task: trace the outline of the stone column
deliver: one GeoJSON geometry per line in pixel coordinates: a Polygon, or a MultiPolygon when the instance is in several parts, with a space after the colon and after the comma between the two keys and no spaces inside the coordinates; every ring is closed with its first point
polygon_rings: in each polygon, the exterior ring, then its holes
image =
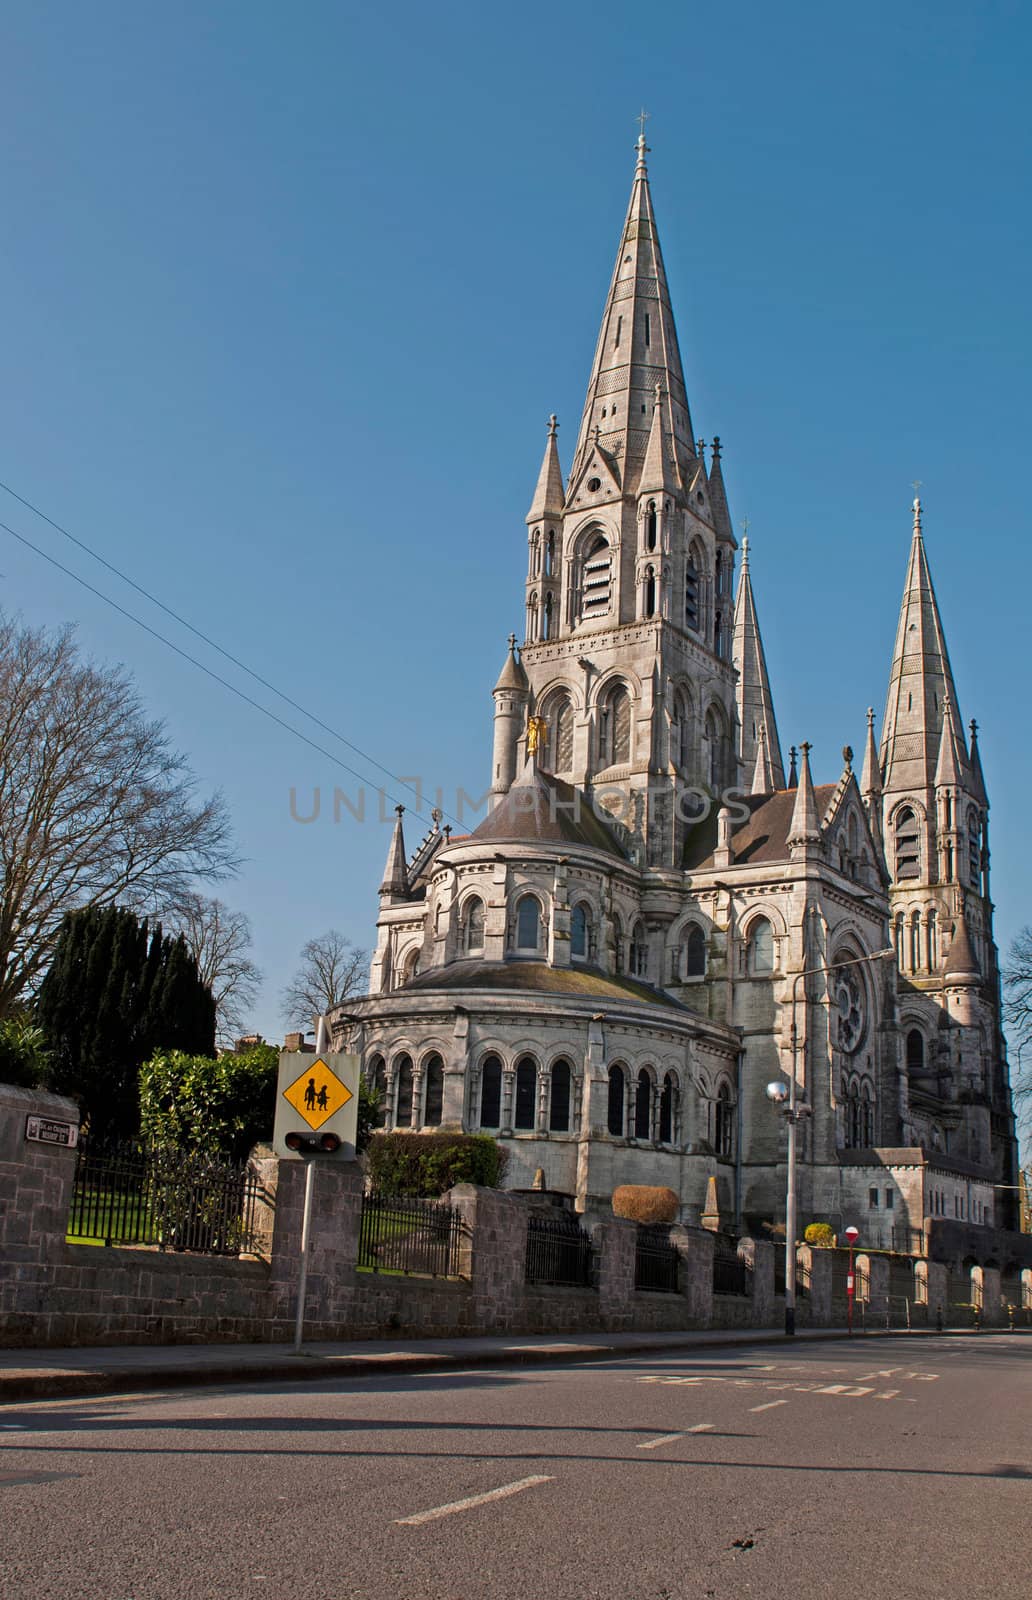
{"type": "Polygon", "coordinates": [[[868,1277],[869,1292],[866,1310],[866,1320],[876,1325],[884,1324],[889,1312],[889,1261],[884,1255],[861,1255],[856,1257],[856,1267],[859,1275],[861,1263],[865,1264],[868,1277]]]}
{"type": "Polygon", "coordinates": [[[767,1328],[774,1325],[774,1245],[770,1242],[744,1238],[738,1242],[737,1255],[751,1272],[752,1294],[752,1321],[754,1326],[767,1328]]]}
{"type": "Polygon", "coordinates": [[[468,1184],[458,1184],[447,1195],[448,1203],[462,1216],[466,1231],[460,1258],[462,1276],[471,1283],[473,1303],[473,1326],[484,1332],[518,1331],[524,1321],[527,1204],[521,1197],[468,1184]]]}
{"type": "Polygon", "coordinates": [[[69,1099],[0,1083],[0,1253],[0,1344],[46,1343],[52,1302],[48,1305],[48,1281],[64,1250],[77,1161],[75,1149],[25,1139],[28,1115],[79,1125],[79,1108],[69,1099]]]}
{"type": "Polygon", "coordinates": [[[674,1225],[669,1230],[670,1241],[678,1251],[680,1258],[681,1291],[686,1303],[686,1320],[689,1325],[702,1328],[711,1326],[713,1307],[713,1261],[715,1245],[713,1235],[703,1230],[674,1225]]]}
{"type": "Polygon", "coordinates": [[[930,1261],[923,1262],[926,1270],[928,1323],[930,1327],[945,1326],[947,1321],[948,1291],[948,1269],[944,1263],[930,1261]]]}
{"type": "Polygon", "coordinates": [[[982,1285],[983,1299],[982,1320],[986,1326],[997,1326],[1006,1320],[1003,1312],[1001,1286],[1001,1270],[994,1267],[984,1267],[982,1271],[982,1285]]]}
{"type": "Polygon", "coordinates": [[[511,1136],[513,1132],[513,1123],[515,1087],[515,1066],[503,1067],[502,1080],[502,1089],[501,1120],[500,1133],[504,1136],[511,1136]]]}
{"type": "Polygon", "coordinates": [[[598,1254],[598,1276],[599,1310],[603,1327],[611,1332],[633,1328],[633,1312],[637,1224],[628,1220],[610,1217],[596,1222],[593,1231],[593,1238],[598,1254]]]}
{"type": "Polygon", "coordinates": [[[807,1277],[809,1292],[804,1303],[808,1312],[808,1322],[810,1326],[821,1327],[830,1326],[832,1321],[832,1291],[833,1257],[831,1250],[817,1249],[801,1244],[797,1249],[797,1288],[800,1268],[807,1277]]]}
{"type": "MultiPolygon", "coordinates": [[[[315,1159],[306,1305],[306,1338],[338,1338],[347,1333],[354,1293],[353,1273],[357,1262],[364,1178],[357,1163],[315,1159]]],[[[284,1324],[281,1335],[288,1338],[296,1314],[306,1167],[305,1160],[281,1159],[277,1164],[269,1284],[273,1319],[284,1324]]]]}

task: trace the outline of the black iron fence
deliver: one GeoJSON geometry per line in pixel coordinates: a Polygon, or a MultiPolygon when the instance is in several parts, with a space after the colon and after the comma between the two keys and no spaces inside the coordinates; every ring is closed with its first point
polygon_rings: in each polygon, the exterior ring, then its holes
{"type": "Polygon", "coordinates": [[[594,1280],[594,1256],[592,1240],[573,1216],[558,1216],[554,1219],[532,1216],[528,1220],[525,1266],[526,1283],[574,1287],[592,1287],[594,1280]]]}
{"type": "Polygon", "coordinates": [[[714,1251],[713,1266],[713,1294],[744,1295],[749,1293],[748,1271],[745,1263],[735,1251],[719,1247],[714,1251]]]}
{"type": "Polygon", "coordinates": [[[679,1253],[670,1240],[668,1229],[662,1226],[638,1226],[636,1240],[635,1263],[635,1289],[662,1292],[677,1293],[679,1289],[679,1253]]]}
{"type": "Polygon", "coordinates": [[[253,1169],[202,1153],[132,1142],[115,1145],[97,1145],[86,1139],[80,1142],[67,1234],[69,1241],[116,1245],[133,1245],[217,1255],[237,1255],[252,1248],[260,1182],[253,1169]]]}
{"type": "Polygon", "coordinates": [[[360,1225],[358,1259],[358,1270],[439,1277],[462,1277],[464,1242],[467,1236],[466,1226],[460,1214],[441,1201],[434,1199],[371,1193],[363,1196],[360,1225]]]}

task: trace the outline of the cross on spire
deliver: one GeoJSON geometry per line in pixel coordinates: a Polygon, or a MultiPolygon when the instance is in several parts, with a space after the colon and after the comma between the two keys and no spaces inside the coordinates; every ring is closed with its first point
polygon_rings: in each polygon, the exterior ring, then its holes
{"type": "Polygon", "coordinates": [[[645,172],[645,157],[651,148],[646,144],[645,129],[645,123],[650,117],[643,107],[637,119],[639,124],[639,135],[636,146],[638,160],[637,165],[638,172],[645,172]]]}

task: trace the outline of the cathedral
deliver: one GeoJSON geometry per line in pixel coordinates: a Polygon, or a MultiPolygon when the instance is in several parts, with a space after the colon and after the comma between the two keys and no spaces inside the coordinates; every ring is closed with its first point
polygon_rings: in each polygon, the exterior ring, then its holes
{"type": "Polygon", "coordinates": [[[568,1193],[579,1209],[606,1208],[618,1183],[665,1184],[680,1195],[683,1219],[742,1231],[785,1218],[786,1124],[767,1086],[796,1081],[800,1220],[857,1226],[867,1246],[920,1250],[931,1237],[984,1262],[1016,1222],[1017,1151],[1006,1061],[989,884],[988,806],[974,722],[964,731],[917,502],[880,739],[870,710],[859,770],[847,745],[836,782],[815,783],[805,742],[784,760],[745,540],[735,541],[718,442],[696,440],[658,235],[642,138],[569,474],[564,480],[553,416],[528,514],[524,642],[512,638],[495,687],[489,812],[468,836],[435,824],[410,853],[399,806],[383,880],[369,993],[332,1016],[335,1045],[358,1052],[388,1128],[490,1130],[509,1150],[507,1185],[568,1193]]]}

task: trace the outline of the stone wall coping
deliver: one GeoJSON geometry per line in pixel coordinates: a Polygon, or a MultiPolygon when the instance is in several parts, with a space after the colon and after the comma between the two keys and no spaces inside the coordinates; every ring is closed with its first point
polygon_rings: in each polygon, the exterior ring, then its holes
{"type": "Polygon", "coordinates": [[[64,1258],[59,1264],[103,1270],[120,1269],[153,1272],[170,1276],[201,1276],[216,1271],[264,1282],[269,1278],[269,1264],[257,1259],[218,1255],[208,1255],[125,1246],[70,1244],[64,1245],[64,1258]]]}
{"type": "Polygon", "coordinates": [[[80,1108],[74,1100],[45,1091],[21,1087],[0,1082],[0,1109],[16,1112],[21,1111],[28,1115],[40,1115],[57,1120],[73,1122],[77,1127],[80,1123],[80,1108]]]}

